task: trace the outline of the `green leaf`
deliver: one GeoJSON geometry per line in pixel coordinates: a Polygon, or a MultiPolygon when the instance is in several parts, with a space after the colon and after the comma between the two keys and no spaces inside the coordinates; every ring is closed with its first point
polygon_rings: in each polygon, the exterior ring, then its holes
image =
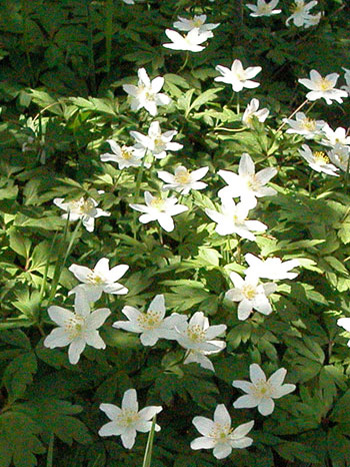
{"type": "Polygon", "coordinates": [[[4,372],[2,383],[6,388],[8,392],[9,400],[11,403],[23,396],[27,386],[33,382],[33,376],[37,370],[37,361],[34,352],[29,352],[20,355],[13,359],[7,367],[4,372]]]}

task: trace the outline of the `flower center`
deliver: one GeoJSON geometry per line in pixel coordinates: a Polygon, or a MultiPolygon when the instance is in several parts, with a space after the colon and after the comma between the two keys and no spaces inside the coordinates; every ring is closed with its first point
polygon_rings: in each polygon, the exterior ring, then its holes
{"type": "Polygon", "coordinates": [[[259,13],[271,13],[271,7],[269,5],[265,4],[266,5],[261,5],[259,9],[258,10],[259,13]]]}
{"type": "Polygon", "coordinates": [[[70,210],[75,213],[79,215],[89,214],[95,207],[94,203],[89,199],[85,200],[86,199],[82,198],[76,201],[72,201],[70,204],[70,210]]]}
{"type": "Polygon", "coordinates": [[[187,328],[187,334],[188,338],[194,342],[200,343],[206,341],[206,333],[200,325],[192,325],[187,328]]]}
{"type": "Polygon", "coordinates": [[[294,13],[299,13],[303,11],[305,6],[304,1],[302,0],[296,0],[295,4],[292,7],[293,14],[294,13]]]}
{"type": "Polygon", "coordinates": [[[255,397],[266,398],[270,398],[273,391],[273,389],[270,384],[266,381],[262,380],[258,380],[258,381],[254,386],[253,393],[255,397]]]}
{"type": "Polygon", "coordinates": [[[101,276],[97,274],[93,271],[87,275],[87,280],[91,283],[95,285],[100,285],[106,282],[104,278],[101,276]]]}
{"type": "Polygon", "coordinates": [[[250,175],[252,176],[248,176],[247,179],[246,184],[248,189],[252,190],[250,191],[255,191],[259,190],[260,186],[260,182],[257,179],[255,175],[250,175]]]}
{"type": "Polygon", "coordinates": [[[190,175],[187,169],[185,169],[177,172],[175,176],[175,181],[179,184],[184,185],[189,183],[190,181],[190,175]]]}
{"type": "Polygon", "coordinates": [[[129,148],[125,146],[124,145],[121,149],[121,156],[124,160],[128,160],[132,159],[132,150],[129,148]]]}
{"type": "Polygon", "coordinates": [[[307,117],[303,120],[302,125],[305,130],[311,131],[314,131],[316,128],[316,120],[307,117]]]}
{"type": "Polygon", "coordinates": [[[192,24],[194,28],[199,28],[204,24],[204,20],[203,22],[200,18],[196,18],[198,19],[192,20],[192,24]]]}
{"type": "Polygon", "coordinates": [[[138,412],[130,409],[123,409],[121,414],[116,417],[116,420],[118,424],[124,427],[128,427],[136,423],[140,418],[138,412]]]}
{"type": "Polygon", "coordinates": [[[316,151],[314,154],[314,158],[316,163],[320,165],[324,164],[328,164],[330,161],[327,155],[322,151],[316,151]]]}
{"type": "Polygon", "coordinates": [[[322,78],[319,85],[321,90],[324,91],[326,91],[334,88],[333,83],[325,78],[322,78]]]}
{"type": "Polygon", "coordinates": [[[157,197],[154,197],[156,198],[153,198],[150,204],[150,206],[160,211],[164,211],[165,200],[161,198],[157,197]]]}
{"type": "Polygon", "coordinates": [[[209,434],[209,437],[214,438],[215,442],[215,444],[217,444],[226,440],[231,434],[233,430],[230,426],[229,424],[222,425],[222,424],[215,422],[213,427],[209,434]]]}
{"type": "Polygon", "coordinates": [[[253,286],[249,284],[242,286],[241,292],[245,297],[245,298],[249,300],[253,300],[255,298],[256,294],[256,288],[253,286]]]}
{"type": "Polygon", "coordinates": [[[83,317],[79,315],[75,315],[74,318],[69,318],[69,319],[65,321],[65,330],[71,340],[81,335],[84,329],[85,321],[84,317],[83,317]]]}
{"type": "Polygon", "coordinates": [[[162,322],[162,318],[160,313],[154,310],[148,310],[148,312],[146,313],[140,313],[137,319],[137,321],[140,326],[141,327],[146,330],[150,330],[159,327],[160,323],[162,322]]]}

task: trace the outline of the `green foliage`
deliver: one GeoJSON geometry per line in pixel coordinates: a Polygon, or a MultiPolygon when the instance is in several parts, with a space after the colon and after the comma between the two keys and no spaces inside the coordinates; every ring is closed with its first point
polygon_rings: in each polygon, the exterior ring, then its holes
{"type": "MultiPolygon", "coordinates": [[[[342,66],[349,69],[349,4],[344,0],[324,0],[316,7],[325,11],[319,25],[305,29],[285,25],[292,2],[281,2],[281,16],[251,18],[244,2],[191,0],[138,0],[131,6],[119,0],[36,0],[30,1],[0,0],[0,229],[2,234],[0,244],[0,467],[118,467],[122,465],[162,467],[209,467],[219,465],[209,450],[192,451],[189,444],[198,434],[192,424],[193,416],[212,417],[217,404],[224,403],[231,413],[233,427],[255,418],[252,447],[236,450],[220,464],[242,467],[344,467],[350,465],[349,372],[349,334],[336,325],[338,317],[350,317],[349,287],[350,227],[348,172],[339,170],[339,178],[314,172],[298,154],[304,137],[287,133],[282,119],[292,113],[305,98],[305,89],[296,83],[314,68],[323,75],[338,72],[344,85],[342,66]],[[68,294],[78,282],[68,269],[73,263],[92,268],[101,257],[108,257],[112,266],[126,263],[130,268],[121,281],[130,291],[125,295],[103,295],[93,309],[109,307],[111,315],[99,332],[107,347],[104,351],[87,346],[77,365],[70,364],[66,348],[48,349],[43,342],[54,326],[47,309],[52,305],[73,309],[73,296],[68,294]],[[186,353],[175,341],[162,339],[153,347],[143,347],[137,334],[112,328],[112,323],[126,318],[121,311],[126,304],[144,311],[156,294],[164,294],[168,317],[173,312],[191,315],[202,310],[213,325],[226,323],[225,350],[210,357],[216,373],[194,363],[184,364],[186,353]],[[256,235],[255,243],[235,235],[219,236],[205,209],[218,210],[221,202],[216,192],[224,186],[218,170],[238,171],[240,156],[248,151],[258,170],[275,167],[279,170],[271,185],[278,195],[260,198],[252,216],[268,225],[268,231],[256,235]],[[274,312],[267,316],[255,311],[245,322],[237,319],[237,304],[224,297],[233,286],[229,276],[232,271],[244,276],[247,252],[263,258],[299,259],[298,278],[279,281],[277,290],[269,297],[274,312]],[[175,230],[166,233],[154,222],[141,224],[130,203],[143,203],[144,190],[156,194],[162,191],[158,170],[174,171],[181,164],[191,170],[208,166],[207,189],[180,196],[188,210],[175,218],[175,230]],[[139,434],[132,450],[125,450],[117,437],[100,438],[97,433],[103,422],[98,406],[104,402],[119,404],[125,391],[132,387],[138,390],[140,406],[163,405],[157,421],[162,428],[152,447],[152,430],[146,450],[147,435],[139,434]],[[231,405],[242,392],[232,388],[232,380],[247,380],[251,362],[261,364],[269,375],[282,366],[288,370],[286,381],[297,385],[296,391],[276,401],[276,409],[265,418],[255,409],[234,410],[231,405]],[[116,163],[101,161],[100,155],[110,150],[107,140],[114,140],[121,146],[134,144],[130,131],[146,133],[153,120],[158,120],[163,131],[177,130],[173,140],[184,145],[183,151],[170,151],[165,159],[155,159],[148,152],[142,175],[134,166],[120,171],[116,163]],[[167,40],[164,31],[180,16],[190,17],[206,13],[209,23],[220,23],[201,53],[172,51],[161,46],[167,40]],[[151,79],[164,76],[164,91],[172,100],[169,106],[161,106],[155,118],[143,109],[134,112],[122,86],[137,83],[137,69],[145,67],[151,79]],[[236,57],[246,66],[262,66],[259,88],[233,93],[229,84],[215,82],[215,65],[229,66],[236,57]],[[53,199],[75,200],[91,197],[112,216],[96,218],[94,232],[63,218],[53,199]],[[242,125],[242,113],[254,96],[271,114],[264,124],[253,117],[250,127],[242,125]]],[[[349,102],[327,106],[318,100],[308,115],[328,122],[332,128],[348,126],[349,102]]],[[[315,149],[322,137],[309,143],[315,149]]]]}

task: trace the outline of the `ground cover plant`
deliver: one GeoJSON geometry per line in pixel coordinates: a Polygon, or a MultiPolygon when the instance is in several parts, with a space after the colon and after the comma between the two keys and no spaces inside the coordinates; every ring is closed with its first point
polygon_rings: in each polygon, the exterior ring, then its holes
{"type": "Polygon", "coordinates": [[[344,0],[293,1],[193,0],[54,0],[0,0],[0,216],[1,220],[0,421],[0,467],[111,467],[128,466],[346,467],[350,465],[349,366],[350,301],[349,113],[350,107],[349,3],[344,0]]]}

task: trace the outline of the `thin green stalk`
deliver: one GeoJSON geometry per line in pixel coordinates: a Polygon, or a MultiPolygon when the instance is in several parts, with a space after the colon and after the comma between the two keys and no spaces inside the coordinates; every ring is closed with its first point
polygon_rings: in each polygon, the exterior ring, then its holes
{"type": "Polygon", "coordinates": [[[186,66],[189,60],[189,51],[186,52],[185,60],[182,66],[177,70],[177,74],[183,70],[186,66]]]}
{"type": "Polygon", "coordinates": [[[308,188],[309,196],[311,197],[312,186],[312,182],[314,175],[314,171],[312,170],[311,169],[308,183],[308,188]]]}
{"type": "MultiPolygon", "coordinates": [[[[147,152],[146,152],[143,158],[137,175],[135,191],[134,202],[137,203],[139,197],[142,179],[143,171],[144,171],[145,161],[147,156],[147,152]]],[[[133,227],[134,237],[136,240],[137,229],[137,225],[136,218],[137,214],[136,210],[134,210],[133,217],[133,227]]]]}
{"type": "Polygon", "coordinates": [[[95,96],[97,91],[96,84],[96,73],[94,57],[93,44],[93,29],[92,24],[90,4],[90,0],[87,0],[86,4],[87,10],[87,16],[88,38],[89,60],[89,74],[91,78],[92,91],[95,96]]]}
{"type": "MultiPolygon", "coordinates": [[[[59,281],[62,271],[65,265],[67,259],[71,251],[79,229],[82,222],[80,218],[72,234],[70,239],[69,244],[62,262],[58,261],[55,271],[51,288],[50,294],[48,300],[48,307],[51,302],[55,296],[59,281]]],[[[65,233],[62,245],[65,246],[67,236],[66,231],[65,233]]]]}
{"type": "Polygon", "coordinates": [[[46,467],[53,467],[53,453],[54,439],[54,435],[52,432],[51,434],[48,449],[47,458],[47,462],[46,467]]]}
{"type": "Polygon", "coordinates": [[[50,246],[50,250],[49,251],[47,260],[45,266],[44,274],[43,279],[41,286],[40,293],[40,297],[39,299],[40,303],[41,303],[44,296],[47,282],[48,269],[49,269],[51,254],[53,252],[53,248],[55,244],[58,233],[58,231],[56,231],[56,232],[50,246]]]}
{"type": "Polygon", "coordinates": [[[237,92],[237,100],[236,107],[237,115],[241,114],[240,113],[240,101],[239,92],[237,92]]]}
{"type": "Polygon", "coordinates": [[[113,28],[113,0],[107,0],[106,7],[106,16],[105,29],[106,51],[106,66],[107,74],[111,73],[110,72],[111,62],[111,57],[113,28]]]}
{"type": "Polygon", "coordinates": [[[28,24],[27,26],[28,14],[29,14],[28,9],[29,0],[22,0],[23,22],[23,36],[25,49],[25,53],[28,67],[31,73],[30,78],[30,84],[33,88],[34,86],[34,75],[33,68],[30,56],[30,53],[28,49],[27,44],[29,44],[28,33],[28,24]]]}
{"type": "MultiPolygon", "coordinates": [[[[292,114],[287,118],[290,119],[302,108],[310,101],[307,98],[296,110],[292,112],[292,114]]],[[[277,133],[285,126],[286,122],[283,122],[279,127],[277,130],[277,133]]]]}
{"type": "Polygon", "coordinates": [[[156,415],[154,415],[150,432],[148,438],[145,453],[142,467],[151,467],[152,454],[153,448],[154,437],[156,421],[156,415]]]}

